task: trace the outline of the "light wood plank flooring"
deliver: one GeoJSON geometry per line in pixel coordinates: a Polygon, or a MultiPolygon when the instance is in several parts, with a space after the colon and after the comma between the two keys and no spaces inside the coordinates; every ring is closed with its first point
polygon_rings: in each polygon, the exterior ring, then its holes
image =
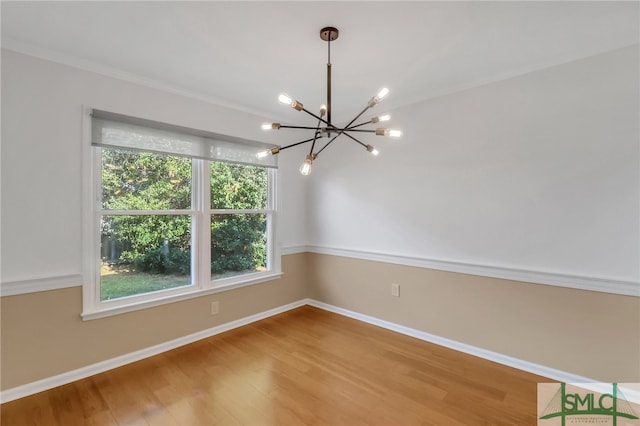
{"type": "Polygon", "coordinates": [[[550,380],[428,343],[322,310],[306,306],[141,361],[35,395],[1,405],[1,425],[56,425],[280,425],[487,425],[491,424],[536,425],[536,383],[550,380]]]}

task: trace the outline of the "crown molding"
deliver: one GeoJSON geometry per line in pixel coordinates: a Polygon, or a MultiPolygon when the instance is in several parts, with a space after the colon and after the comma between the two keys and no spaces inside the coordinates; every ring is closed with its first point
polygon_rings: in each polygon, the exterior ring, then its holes
{"type": "Polygon", "coordinates": [[[201,93],[192,91],[164,82],[152,79],[136,74],[124,71],[95,62],[82,59],[53,50],[48,49],[8,37],[2,37],[2,49],[48,61],[89,72],[135,84],[200,101],[210,104],[261,117],[268,117],[273,114],[251,108],[216,97],[203,95],[201,93]]]}

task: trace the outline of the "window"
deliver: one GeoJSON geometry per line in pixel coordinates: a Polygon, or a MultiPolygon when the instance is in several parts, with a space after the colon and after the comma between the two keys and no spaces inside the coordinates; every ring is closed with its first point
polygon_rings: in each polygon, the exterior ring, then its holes
{"type": "Polygon", "coordinates": [[[254,155],[265,147],[254,142],[93,110],[91,120],[90,177],[91,187],[88,191],[89,208],[85,216],[87,233],[85,255],[84,318],[89,319],[191,297],[275,278],[280,275],[278,258],[274,249],[274,232],[276,163],[273,158],[259,159],[254,155]]]}
{"type": "Polygon", "coordinates": [[[195,224],[195,212],[192,208],[192,159],[145,152],[128,151],[116,148],[97,148],[101,161],[100,252],[100,301],[111,300],[178,287],[192,285],[192,236],[191,231],[195,224]]]}

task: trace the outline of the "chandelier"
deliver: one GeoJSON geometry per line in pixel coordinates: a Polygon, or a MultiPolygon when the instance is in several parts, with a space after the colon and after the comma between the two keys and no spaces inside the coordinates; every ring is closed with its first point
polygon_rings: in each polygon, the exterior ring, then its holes
{"type": "Polygon", "coordinates": [[[399,130],[389,129],[380,127],[373,129],[363,129],[362,126],[388,121],[391,117],[387,114],[370,118],[369,120],[358,123],[355,122],[366,112],[378,104],[389,92],[388,88],[383,88],[373,97],[369,101],[366,107],[344,126],[337,126],[333,124],[331,114],[331,61],[330,57],[331,49],[331,42],[338,38],[339,32],[337,28],[331,27],[325,27],[320,32],[320,38],[327,42],[328,51],[327,58],[327,92],[326,105],[321,105],[318,116],[304,107],[302,103],[284,94],[280,94],[279,101],[284,104],[290,106],[296,110],[304,112],[317,120],[316,127],[283,125],[279,123],[266,123],[262,125],[262,130],[296,129],[313,130],[313,137],[283,147],[277,146],[257,154],[257,158],[263,158],[269,155],[275,155],[283,150],[307,143],[311,143],[311,147],[300,169],[301,174],[306,175],[310,173],[313,162],[318,156],[323,151],[339,137],[344,136],[359,144],[376,157],[380,152],[371,145],[362,142],[355,136],[364,133],[370,133],[380,136],[400,137],[403,133],[399,130]],[[329,139],[323,144],[320,140],[329,139]]]}

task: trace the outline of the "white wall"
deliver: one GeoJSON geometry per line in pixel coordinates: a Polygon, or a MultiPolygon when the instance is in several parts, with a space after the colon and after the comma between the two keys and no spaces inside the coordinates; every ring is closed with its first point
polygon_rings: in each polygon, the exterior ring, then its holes
{"type": "MultiPolygon", "coordinates": [[[[376,159],[348,140],[329,149],[315,162],[308,209],[311,214],[310,244],[323,247],[358,250],[537,271],[638,282],[640,275],[639,225],[640,209],[638,45],[412,105],[394,112],[392,127],[401,127],[406,135],[399,141],[371,137],[371,142],[382,151],[376,159]]],[[[384,102],[375,108],[383,112],[384,102]]]]}
{"type": "MultiPolygon", "coordinates": [[[[281,153],[280,242],[284,247],[308,244],[515,268],[635,281],[639,280],[639,247],[638,50],[635,46],[435,99],[395,111],[393,124],[406,132],[400,141],[371,137],[383,154],[374,159],[350,140],[338,141],[320,156],[311,175],[303,179],[296,171],[303,156],[295,149],[281,153]]],[[[81,273],[81,105],[177,124],[264,141],[276,136],[258,130],[263,118],[4,50],[2,54],[2,281],[10,281],[81,273]]],[[[384,113],[384,102],[376,109],[384,113]]]]}
{"type": "MultiPolygon", "coordinates": [[[[240,137],[274,143],[260,128],[263,118],[170,93],[27,56],[2,49],[2,153],[1,278],[3,282],[81,274],[82,192],[82,105],[89,107],[240,137]]],[[[287,155],[280,157],[279,218],[279,243],[284,246],[302,244],[306,240],[304,208],[305,200],[304,181],[300,181],[295,160],[290,166],[287,155]]]]}

